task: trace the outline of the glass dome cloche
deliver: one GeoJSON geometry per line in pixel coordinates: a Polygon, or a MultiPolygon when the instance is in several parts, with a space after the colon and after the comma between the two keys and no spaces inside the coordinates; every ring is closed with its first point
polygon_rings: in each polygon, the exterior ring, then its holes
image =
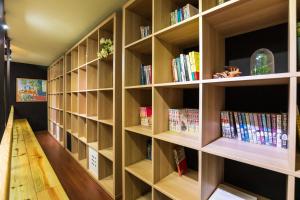
{"type": "Polygon", "coordinates": [[[275,73],[274,55],[273,54],[270,50],[265,48],[262,48],[257,50],[252,54],[251,58],[250,67],[250,71],[251,75],[259,75],[275,73]]]}

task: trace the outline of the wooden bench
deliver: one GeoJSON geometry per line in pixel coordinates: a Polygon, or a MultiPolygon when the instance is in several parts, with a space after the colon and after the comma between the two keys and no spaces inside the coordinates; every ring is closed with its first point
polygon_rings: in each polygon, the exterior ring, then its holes
{"type": "Polygon", "coordinates": [[[0,199],[19,199],[42,200],[64,200],[68,198],[62,186],[48,160],[37,140],[29,124],[26,119],[20,120],[13,120],[13,107],[0,146],[0,156],[1,160],[0,169],[0,199]]]}

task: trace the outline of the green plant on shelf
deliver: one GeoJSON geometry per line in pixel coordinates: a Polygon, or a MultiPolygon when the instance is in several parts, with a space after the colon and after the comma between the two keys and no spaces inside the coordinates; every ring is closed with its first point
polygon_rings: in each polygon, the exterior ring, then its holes
{"type": "Polygon", "coordinates": [[[111,39],[101,38],[100,41],[100,49],[99,47],[100,51],[97,54],[98,58],[101,59],[106,58],[110,55],[113,54],[113,43],[111,39]]]}

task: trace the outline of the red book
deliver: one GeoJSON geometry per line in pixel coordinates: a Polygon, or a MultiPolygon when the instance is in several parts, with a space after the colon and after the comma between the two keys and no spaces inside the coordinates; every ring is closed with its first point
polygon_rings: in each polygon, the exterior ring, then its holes
{"type": "Polygon", "coordinates": [[[183,147],[178,147],[174,149],[174,153],[175,161],[176,163],[179,176],[181,176],[186,173],[187,169],[187,163],[185,153],[185,151],[183,147]]]}

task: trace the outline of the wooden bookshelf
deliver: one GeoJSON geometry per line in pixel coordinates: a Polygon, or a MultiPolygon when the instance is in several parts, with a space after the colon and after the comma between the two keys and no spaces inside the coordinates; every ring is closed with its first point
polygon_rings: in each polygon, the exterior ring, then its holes
{"type": "Polygon", "coordinates": [[[64,80],[65,82],[64,69],[65,63],[64,57],[60,57],[49,66],[48,71],[48,107],[48,130],[51,135],[61,144],[64,146],[64,136],[65,138],[64,131],[64,80]]]}
{"type": "MultiPolygon", "coordinates": [[[[129,200],[138,199],[208,199],[220,183],[227,183],[224,179],[225,169],[223,163],[227,160],[235,161],[265,170],[269,173],[281,173],[287,181],[281,186],[286,190],[286,199],[291,200],[295,198],[295,193],[294,189],[295,177],[300,177],[300,154],[296,154],[296,113],[297,98],[300,93],[297,87],[300,79],[296,67],[296,24],[300,1],[292,0],[268,0],[264,1],[256,0],[230,0],[220,5],[211,0],[188,0],[184,1],[170,0],[129,0],[123,7],[123,96],[122,100],[123,118],[122,128],[123,138],[123,199],[129,200]],[[232,98],[237,98],[246,102],[255,97],[255,92],[248,96],[237,97],[240,90],[251,88],[266,97],[261,101],[261,105],[273,112],[287,112],[289,116],[288,132],[289,148],[284,149],[242,142],[235,140],[223,138],[220,129],[220,111],[230,108],[238,109],[238,101],[232,98]],[[185,82],[173,82],[171,61],[181,53],[195,50],[200,52],[200,80],[185,82]],[[168,122],[168,112],[169,108],[190,108],[199,109],[199,124],[200,130],[198,134],[191,135],[169,131],[168,122]],[[256,50],[263,47],[280,49],[281,55],[275,53],[275,74],[251,76],[249,66],[251,54],[256,50]],[[177,174],[174,162],[173,150],[175,146],[183,146],[195,157],[198,168],[189,170],[187,174],[181,177],[177,174]],[[199,9],[199,13],[177,24],[170,25],[170,12],[188,3],[192,4],[199,9]],[[214,73],[223,71],[225,65],[238,65],[243,72],[240,77],[221,79],[211,79],[214,73]],[[152,118],[153,124],[151,128],[140,126],[139,108],[143,106],[152,106],[152,118]],[[141,64],[146,65],[152,65],[152,84],[141,86],[140,77],[141,64]],[[271,94],[276,94],[277,88],[284,88],[280,96],[281,102],[269,107],[267,102],[275,101],[271,94]],[[140,26],[149,25],[153,31],[149,36],[141,39],[140,26]],[[147,143],[150,139],[152,143],[152,160],[147,160],[147,143]],[[273,31],[278,33],[269,38],[267,34],[273,31]]],[[[254,195],[261,199],[268,198],[269,193],[263,192],[259,195],[254,195]]],[[[248,111],[258,112],[251,102],[248,111]]],[[[245,189],[237,183],[234,187],[245,189]]],[[[251,195],[256,192],[250,190],[251,195]]]]}
{"type": "Polygon", "coordinates": [[[66,143],[66,149],[79,163],[99,184],[114,200],[121,197],[121,148],[121,47],[121,17],[120,13],[114,13],[102,22],[86,36],[69,50],[65,53],[66,67],[65,73],[66,81],[65,93],[66,113],[65,117],[66,143]],[[113,41],[114,53],[107,58],[103,59],[98,59],[97,54],[100,46],[99,42],[101,38],[111,39],[113,41]]]}

